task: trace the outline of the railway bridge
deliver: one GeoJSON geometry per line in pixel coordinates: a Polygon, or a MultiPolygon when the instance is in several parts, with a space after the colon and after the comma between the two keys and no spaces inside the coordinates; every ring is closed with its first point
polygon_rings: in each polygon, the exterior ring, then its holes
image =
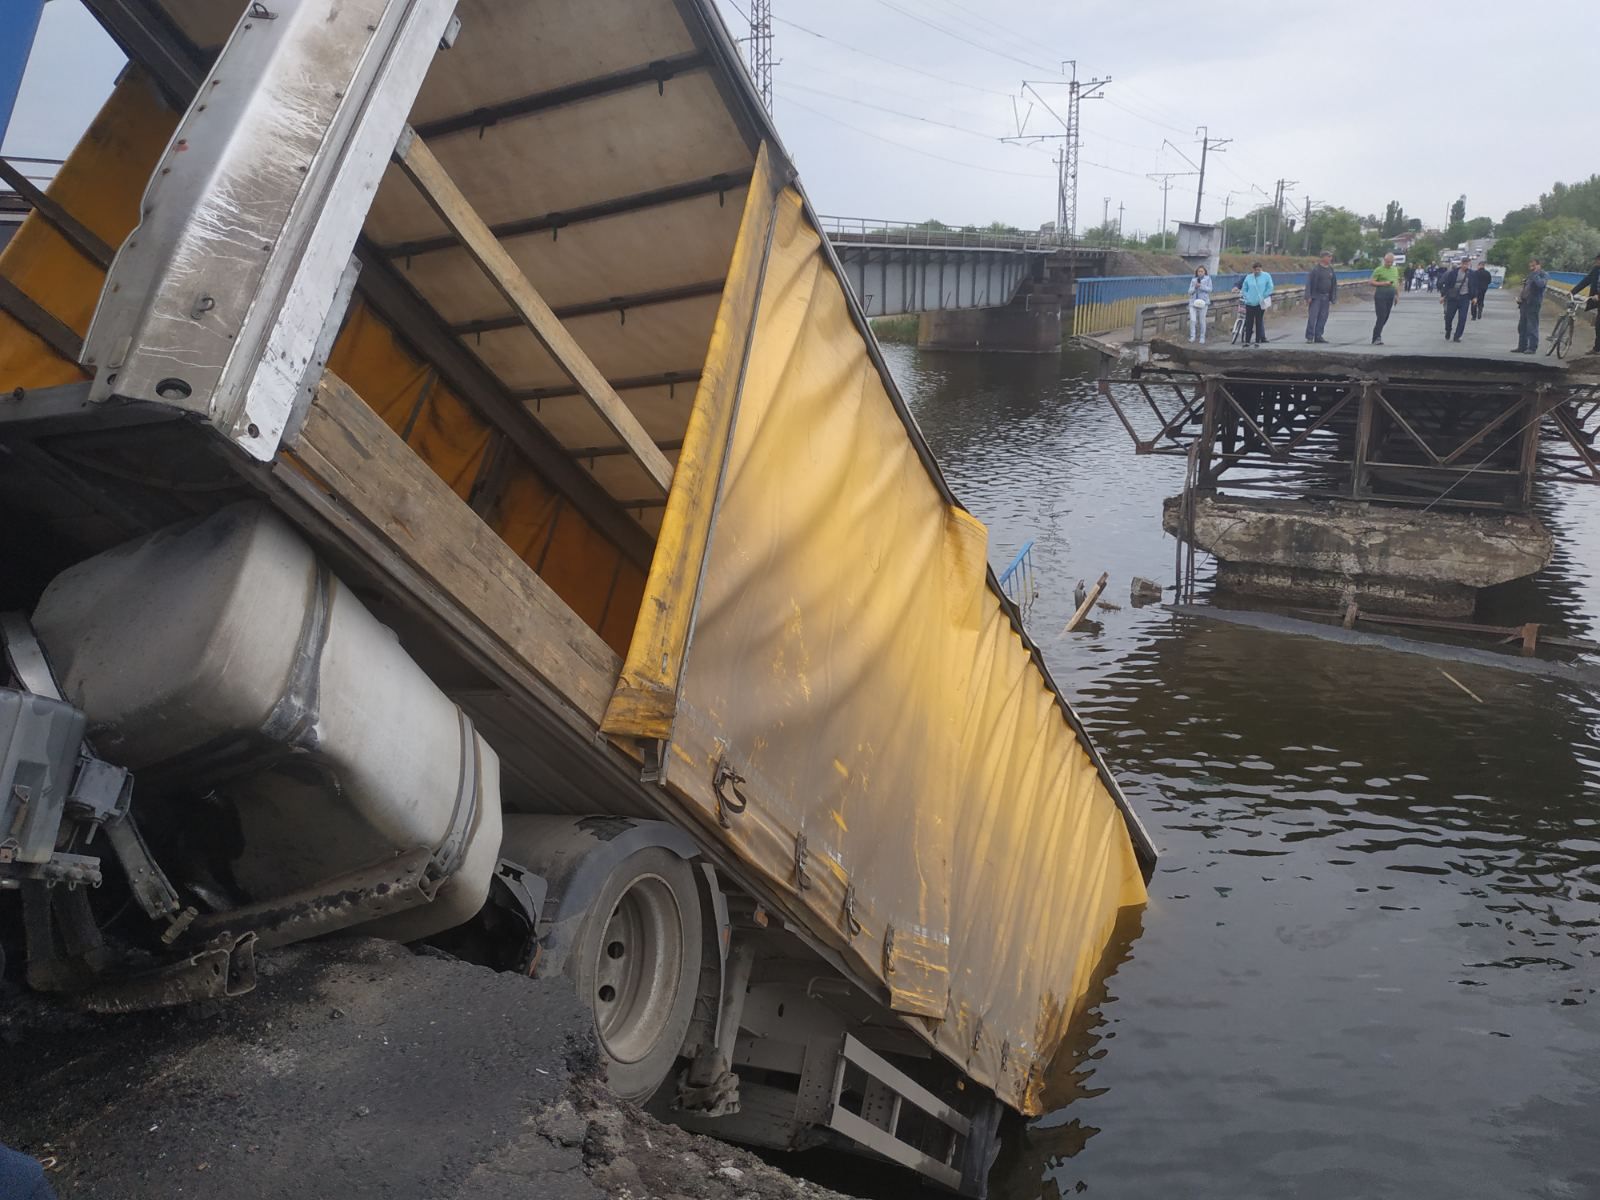
{"type": "Polygon", "coordinates": [[[921,224],[825,216],[820,218],[854,292],[869,317],[919,315],[919,346],[944,349],[1052,352],[1060,347],[1063,314],[1071,309],[1076,277],[1103,274],[1110,253],[1104,249],[1063,244],[1053,233],[1012,233],[934,228],[921,224]]]}

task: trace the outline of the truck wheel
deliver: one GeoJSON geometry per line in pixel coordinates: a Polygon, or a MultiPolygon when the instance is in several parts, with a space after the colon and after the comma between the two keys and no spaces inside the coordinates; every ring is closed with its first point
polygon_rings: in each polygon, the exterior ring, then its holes
{"type": "Polygon", "coordinates": [[[646,848],[630,856],[615,866],[582,922],[567,969],[581,997],[592,1011],[610,1091],[625,1099],[642,1103],[666,1080],[683,1045],[691,1018],[701,966],[701,906],[690,866],[662,848],[646,848]]]}

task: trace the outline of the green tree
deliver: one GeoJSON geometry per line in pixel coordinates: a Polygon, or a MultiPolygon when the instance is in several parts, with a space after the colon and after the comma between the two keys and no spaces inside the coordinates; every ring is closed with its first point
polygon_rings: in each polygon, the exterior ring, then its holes
{"type": "Polygon", "coordinates": [[[1532,204],[1508,213],[1499,225],[1499,234],[1502,239],[1515,238],[1542,219],[1538,204],[1532,204]]]}
{"type": "Polygon", "coordinates": [[[1538,258],[1546,270],[1563,271],[1588,270],[1596,253],[1600,253],[1600,228],[1573,217],[1562,216],[1536,223],[1514,237],[1500,239],[1491,250],[1488,260],[1512,270],[1521,270],[1531,258],[1538,258]]]}
{"type": "Polygon", "coordinates": [[[1407,264],[1421,267],[1429,265],[1437,261],[1440,253],[1440,247],[1436,242],[1425,238],[1414,242],[1407,252],[1407,264]]]}
{"type": "Polygon", "coordinates": [[[1085,231],[1082,235],[1082,240],[1089,245],[1110,247],[1121,245],[1121,237],[1116,220],[1111,220],[1085,231]]]}
{"type": "Polygon", "coordinates": [[[1464,239],[1473,240],[1488,237],[1493,233],[1494,227],[1492,220],[1486,217],[1475,217],[1465,223],[1464,230],[1464,239]]]}
{"type": "Polygon", "coordinates": [[[1329,207],[1315,211],[1303,229],[1305,247],[1308,253],[1319,254],[1324,250],[1330,250],[1338,262],[1350,262],[1362,246],[1363,238],[1359,217],[1353,212],[1343,208],[1329,207]]]}
{"type": "Polygon", "coordinates": [[[1466,199],[1464,195],[1453,202],[1449,211],[1449,225],[1453,227],[1464,224],[1466,219],[1466,199]]]}
{"type": "Polygon", "coordinates": [[[939,220],[933,219],[929,219],[918,224],[916,228],[920,230],[936,232],[947,231],[951,228],[939,220]]]}
{"type": "Polygon", "coordinates": [[[1375,230],[1370,230],[1363,234],[1359,248],[1351,258],[1351,262],[1374,263],[1380,261],[1384,255],[1392,249],[1391,241],[1375,230]]]}
{"type": "Polygon", "coordinates": [[[1389,238],[1397,236],[1405,230],[1407,218],[1402,207],[1399,202],[1391,200],[1386,206],[1384,217],[1380,228],[1383,235],[1389,238]]]}

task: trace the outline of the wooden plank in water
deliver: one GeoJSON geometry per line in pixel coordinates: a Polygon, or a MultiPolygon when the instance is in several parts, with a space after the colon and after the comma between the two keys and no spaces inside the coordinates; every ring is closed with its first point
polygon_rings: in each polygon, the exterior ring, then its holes
{"type": "Polygon", "coordinates": [[[1092,608],[1107,585],[1108,574],[1103,572],[1066,624],[1061,632],[1062,637],[1074,630],[1092,608]]]}

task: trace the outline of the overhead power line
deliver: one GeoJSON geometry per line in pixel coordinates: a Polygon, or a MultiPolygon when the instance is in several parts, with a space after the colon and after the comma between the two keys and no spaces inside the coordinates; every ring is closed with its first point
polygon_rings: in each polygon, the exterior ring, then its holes
{"type": "MultiPolygon", "coordinates": [[[[1024,55],[1037,52],[1037,45],[1016,34],[1011,27],[961,4],[954,0],[923,0],[923,2],[940,4],[953,11],[950,18],[958,24],[981,30],[987,35],[995,37],[997,41],[1024,55]]],[[[945,14],[936,14],[943,19],[945,14]]]]}
{"type": "Polygon", "coordinates": [[[994,141],[994,135],[953,124],[922,115],[880,105],[854,97],[811,87],[786,80],[783,86],[786,90],[794,89],[908,119],[917,121],[977,137],[987,141],[994,141]]]}
{"type": "Polygon", "coordinates": [[[961,167],[995,174],[1028,179],[1049,179],[1055,176],[1034,172],[1023,172],[991,167],[955,159],[907,144],[852,124],[804,103],[791,97],[787,103],[857,133],[905,151],[961,167]]]}
{"type": "Polygon", "coordinates": [[[1148,123],[1170,131],[1188,135],[1189,131],[1160,120],[1138,111],[1122,103],[1108,98],[1107,102],[1113,107],[1148,123]]]}
{"type": "Polygon", "coordinates": [[[821,40],[837,45],[850,52],[947,85],[966,88],[989,95],[1008,97],[1011,93],[966,82],[924,70],[861,48],[825,33],[820,32],[783,17],[773,16],[774,21],[821,40]]]}
{"type": "Polygon", "coordinates": [[[970,35],[961,33],[928,19],[922,15],[901,7],[890,0],[876,0],[876,3],[909,19],[945,34],[971,49],[978,49],[990,54],[1011,60],[1032,69],[1050,72],[1058,69],[1024,59],[1008,52],[984,45],[972,39],[970,35]]]}
{"type": "Polygon", "coordinates": [[[820,82],[838,80],[850,85],[846,92],[850,95],[866,97],[870,94],[877,94],[879,99],[914,104],[920,111],[924,104],[932,106],[930,110],[940,118],[984,124],[992,120],[993,115],[958,107],[953,103],[942,100],[924,101],[920,95],[909,94],[905,88],[886,84],[866,83],[856,74],[822,67],[809,63],[794,62],[790,64],[795,68],[786,81],[796,78],[816,79],[820,82]]]}

